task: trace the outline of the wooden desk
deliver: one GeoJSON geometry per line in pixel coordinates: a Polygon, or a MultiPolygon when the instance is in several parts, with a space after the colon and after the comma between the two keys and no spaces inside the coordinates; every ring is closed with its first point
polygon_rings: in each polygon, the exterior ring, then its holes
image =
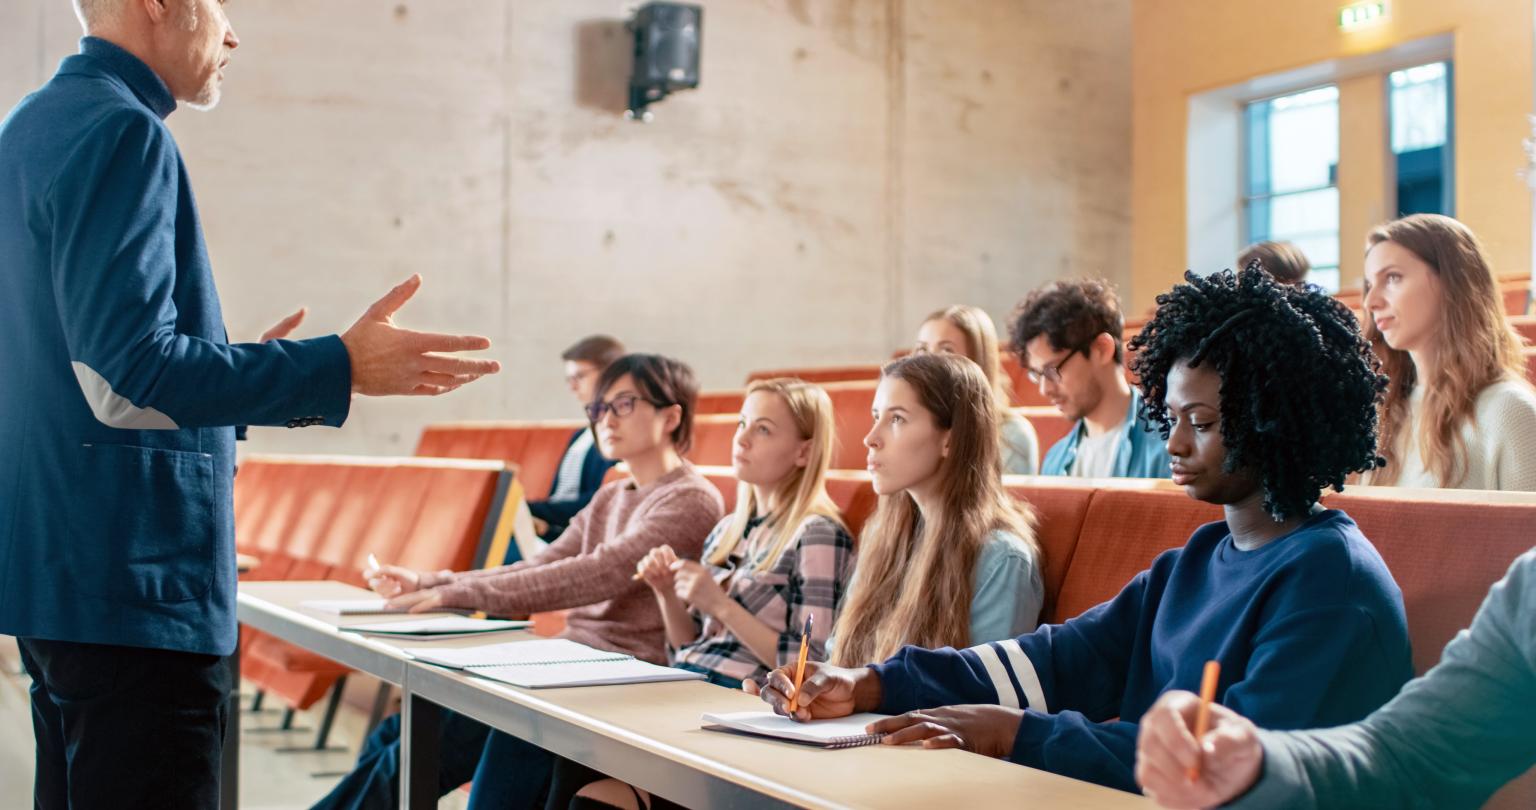
{"type": "MultiPolygon", "coordinates": [[[[865,808],[937,806],[1012,807],[1023,801],[1042,807],[1143,808],[1151,805],[1141,797],[962,751],[878,746],[835,751],[700,730],[702,712],[762,710],[766,705],[743,693],[695,681],[624,686],[525,690],[406,660],[393,643],[343,633],[296,605],[304,599],[362,597],[366,592],[338,583],[273,582],[241,585],[240,619],[287,640],[401,685],[403,694],[402,741],[402,799],[410,808],[436,808],[438,709],[450,709],[691,807],[770,807],[865,808]]],[[[526,632],[429,642],[434,646],[466,647],[535,637],[526,632]]]]}

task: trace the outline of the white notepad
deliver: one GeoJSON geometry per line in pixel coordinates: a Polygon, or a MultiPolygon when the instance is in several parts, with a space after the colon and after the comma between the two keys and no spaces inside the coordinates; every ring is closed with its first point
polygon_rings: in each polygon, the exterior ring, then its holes
{"type": "Polygon", "coordinates": [[[372,635],[408,639],[424,639],[445,638],[521,629],[531,626],[529,621],[478,619],[465,616],[452,615],[402,621],[377,623],[338,628],[343,631],[372,635]]]}
{"type": "Polygon", "coordinates": [[[404,651],[421,661],[464,671],[476,676],[524,688],[550,688],[626,684],[703,679],[702,675],[689,671],[654,665],[625,654],[605,651],[565,639],[542,639],[449,650],[410,648],[404,651]]]}
{"type": "Polygon", "coordinates": [[[885,735],[866,733],[866,725],[889,716],[875,713],[861,713],[842,718],[798,722],[771,712],[755,711],[719,714],[707,713],[701,717],[702,728],[709,730],[722,730],[835,749],[878,744],[885,735]]]}
{"type": "Polygon", "coordinates": [[[300,602],[300,607],[331,614],[342,615],[404,614],[408,611],[404,607],[388,607],[388,600],[381,598],[369,599],[321,600],[309,600],[300,602]]]}
{"type": "Polygon", "coordinates": [[[576,687],[649,683],[705,679],[702,674],[682,669],[660,666],[633,658],[626,659],[549,664],[530,664],[483,667],[467,670],[474,675],[503,683],[530,689],[576,687]]]}
{"type": "Polygon", "coordinates": [[[572,663],[609,660],[623,660],[632,658],[625,654],[604,651],[566,639],[536,639],[527,641],[507,642],[468,648],[449,649],[427,648],[405,648],[405,652],[423,662],[454,669],[472,669],[493,666],[572,663]]]}

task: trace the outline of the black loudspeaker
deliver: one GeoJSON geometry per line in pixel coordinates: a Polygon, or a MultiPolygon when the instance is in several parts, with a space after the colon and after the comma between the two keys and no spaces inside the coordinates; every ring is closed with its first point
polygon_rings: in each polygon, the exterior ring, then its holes
{"type": "Polygon", "coordinates": [[[703,9],[699,5],[669,2],[650,2],[640,7],[628,24],[634,34],[634,62],[629,88],[629,102],[625,117],[640,120],[649,120],[651,115],[645,108],[677,90],[697,88],[700,80],[700,58],[702,15],[703,9]]]}

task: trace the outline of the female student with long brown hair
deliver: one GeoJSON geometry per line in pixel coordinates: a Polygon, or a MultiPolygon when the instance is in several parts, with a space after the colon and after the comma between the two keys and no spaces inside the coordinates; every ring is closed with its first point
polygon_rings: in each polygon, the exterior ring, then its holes
{"type": "Polygon", "coordinates": [[[904,645],[960,647],[1030,631],[1037,623],[1043,599],[1040,557],[1028,516],[1000,484],[996,395],[978,365],[957,355],[915,354],[885,366],[872,408],[875,424],[866,438],[868,466],[880,504],[861,534],[859,560],[850,594],[835,627],[830,660],[843,666],[880,661],[904,645]]]}
{"type": "Polygon", "coordinates": [[[1441,215],[1417,214],[1380,226],[1369,234],[1365,268],[1367,321],[1365,332],[1391,381],[1383,408],[1381,451],[1388,464],[1365,477],[1366,483],[1399,486],[1536,491],[1536,393],[1525,379],[1521,340],[1505,316],[1495,276],[1478,238],[1462,223],[1441,215]]]}
{"type": "Polygon", "coordinates": [[[1034,475],[1038,473],[1040,457],[1039,442],[1035,429],[1027,419],[1011,410],[1011,381],[1002,369],[998,338],[993,322],[983,309],[967,305],[954,305],[930,314],[919,327],[914,353],[937,353],[961,355],[975,362],[982,372],[994,397],[999,434],[1000,464],[1003,473],[1034,475]]]}

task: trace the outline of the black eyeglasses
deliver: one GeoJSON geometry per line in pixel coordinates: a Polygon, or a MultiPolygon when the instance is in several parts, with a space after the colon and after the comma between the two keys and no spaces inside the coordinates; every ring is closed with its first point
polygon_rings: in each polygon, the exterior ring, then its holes
{"type": "Polygon", "coordinates": [[[1041,370],[1027,368],[1026,373],[1030,381],[1038,386],[1043,379],[1057,385],[1061,382],[1060,370],[1075,356],[1080,353],[1086,354],[1086,347],[1078,347],[1073,349],[1062,359],[1054,364],[1047,365],[1041,370]]]}
{"type": "Polygon", "coordinates": [[[585,406],[585,411],[592,423],[596,423],[602,420],[610,411],[620,418],[624,418],[632,414],[638,402],[644,401],[659,409],[669,406],[674,403],[664,403],[646,399],[636,394],[628,393],[622,394],[607,402],[597,401],[585,406]]]}

